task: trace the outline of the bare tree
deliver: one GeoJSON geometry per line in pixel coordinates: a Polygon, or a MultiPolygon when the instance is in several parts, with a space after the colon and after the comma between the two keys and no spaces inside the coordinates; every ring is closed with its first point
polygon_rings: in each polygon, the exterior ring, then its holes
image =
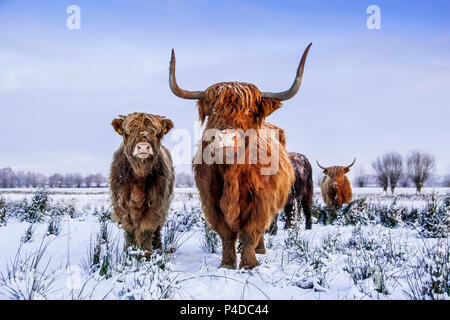
{"type": "Polygon", "coordinates": [[[360,166],[357,170],[355,174],[354,183],[357,187],[361,188],[365,187],[368,183],[368,175],[364,167],[360,166]]]}
{"type": "Polygon", "coordinates": [[[18,171],[16,174],[16,187],[26,187],[25,178],[25,173],[22,171],[18,171]]]}
{"type": "Polygon", "coordinates": [[[75,187],[80,188],[82,187],[84,180],[83,176],[81,174],[77,173],[73,173],[72,175],[73,179],[73,183],[75,187]]]}
{"type": "Polygon", "coordinates": [[[90,187],[94,184],[95,180],[95,175],[91,174],[85,177],[84,182],[86,186],[87,187],[89,188],[90,187]]]}
{"type": "Polygon", "coordinates": [[[102,174],[98,173],[94,175],[94,182],[96,186],[97,187],[101,187],[105,182],[106,184],[106,179],[102,174]]]}
{"type": "Polygon", "coordinates": [[[16,176],[14,172],[11,168],[2,168],[4,169],[0,169],[0,188],[12,188],[16,187],[16,176]]]}
{"type": "Polygon", "coordinates": [[[382,161],[384,162],[386,167],[392,194],[394,194],[395,189],[398,183],[402,177],[403,175],[403,162],[402,157],[399,153],[395,152],[391,152],[385,154],[382,161]]]}
{"type": "Polygon", "coordinates": [[[372,166],[374,169],[376,173],[376,179],[380,187],[382,187],[385,192],[387,192],[387,190],[389,182],[389,178],[387,166],[381,157],[379,157],[374,161],[372,162],[372,166]]]}
{"type": "Polygon", "coordinates": [[[407,159],[407,175],[414,185],[415,185],[417,192],[421,193],[421,190],[424,184],[429,178],[431,173],[435,166],[435,158],[430,154],[424,152],[416,151],[412,151],[407,159]]]}
{"type": "Polygon", "coordinates": [[[62,186],[64,178],[61,174],[55,173],[49,177],[49,186],[53,188],[59,188],[62,186]]]}

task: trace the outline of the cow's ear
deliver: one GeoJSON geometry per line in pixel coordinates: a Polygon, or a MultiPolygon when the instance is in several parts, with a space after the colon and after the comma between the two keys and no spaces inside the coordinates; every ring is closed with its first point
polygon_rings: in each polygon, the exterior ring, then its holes
{"type": "Polygon", "coordinates": [[[205,99],[201,99],[197,101],[199,115],[199,119],[201,122],[201,124],[203,124],[207,116],[209,116],[211,113],[211,109],[209,105],[205,102],[205,99]]]}
{"type": "Polygon", "coordinates": [[[329,170],[325,169],[323,170],[323,174],[328,175],[328,171],[329,170]]]}
{"type": "Polygon", "coordinates": [[[282,104],[281,101],[273,99],[267,98],[263,98],[261,102],[261,110],[263,114],[261,114],[265,117],[269,116],[272,113],[276,110],[280,108],[282,104]]]}
{"type": "Polygon", "coordinates": [[[122,118],[117,118],[112,121],[112,125],[115,131],[121,135],[122,135],[123,131],[122,127],[124,119],[122,118]]]}
{"type": "Polygon", "coordinates": [[[161,122],[163,130],[163,135],[167,134],[174,126],[172,120],[165,118],[161,120],[161,122]]]}
{"type": "Polygon", "coordinates": [[[346,167],[345,166],[344,172],[347,173],[350,171],[350,168],[346,167]]]}

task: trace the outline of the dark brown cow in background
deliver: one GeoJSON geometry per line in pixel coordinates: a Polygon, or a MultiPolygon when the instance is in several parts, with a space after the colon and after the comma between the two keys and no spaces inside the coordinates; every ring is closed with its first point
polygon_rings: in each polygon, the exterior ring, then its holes
{"type": "Polygon", "coordinates": [[[146,257],[150,256],[153,248],[161,248],[161,229],[166,220],[173,194],[174,178],[174,169],[170,153],[161,143],[161,139],[173,126],[172,121],[162,116],[142,113],[133,113],[126,116],[122,116],[113,120],[112,125],[116,131],[123,137],[123,141],[118,150],[114,153],[109,180],[114,219],[124,229],[126,236],[126,247],[136,245],[146,251],[146,257]]]}
{"type": "MultiPolygon", "coordinates": [[[[295,175],[295,181],[293,185],[286,204],[284,207],[285,219],[285,229],[292,226],[292,221],[295,217],[296,213],[300,216],[300,212],[302,208],[305,218],[305,229],[312,229],[312,222],[311,220],[314,190],[313,181],[312,168],[308,159],[302,154],[291,152],[289,154],[291,162],[293,166],[295,175]]],[[[269,229],[269,234],[273,235],[277,235],[277,221],[278,215],[276,215],[269,229]]]]}
{"type": "Polygon", "coordinates": [[[338,166],[324,167],[320,165],[318,161],[316,161],[318,165],[323,171],[323,176],[320,184],[321,188],[321,192],[323,200],[328,207],[333,210],[340,209],[345,203],[349,203],[352,198],[352,192],[351,185],[349,180],[345,174],[350,171],[350,167],[354,165],[356,160],[355,158],[351,165],[345,166],[338,166]]]}
{"type": "Polygon", "coordinates": [[[203,124],[206,119],[206,127],[197,153],[194,159],[193,167],[196,184],[199,191],[204,216],[214,231],[218,233],[222,241],[222,258],[221,267],[236,268],[237,263],[236,244],[238,236],[242,245],[240,267],[250,269],[258,265],[255,253],[265,253],[263,234],[277,213],[284,207],[294,180],[294,172],[287,152],[281,140],[285,138],[283,132],[278,139],[267,139],[261,136],[261,132],[271,130],[280,132],[280,128],[265,122],[265,118],[281,106],[281,101],[292,98],[299,90],[305,62],[311,44],[304,53],[297,71],[296,77],[290,89],[280,93],[262,92],[252,84],[237,82],[227,82],[215,84],[202,91],[189,91],[179,88],[175,76],[175,56],[172,50],[169,81],[172,92],[179,97],[186,99],[197,99],[199,117],[203,124]],[[211,139],[219,145],[214,149],[220,154],[225,136],[231,137],[234,155],[238,151],[245,156],[245,163],[205,163],[203,150],[209,149],[211,139]],[[274,162],[264,163],[258,158],[256,162],[249,161],[256,152],[265,148],[268,154],[274,154],[278,160],[278,168],[270,174],[262,174],[263,170],[271,167],[274,162]],[[247,132],[251,130],[257,133],[256,149],[248,136],[242,137],[241,132],[247,132]],[[212,139],[207,135],[214,130],[218,132],[212,139]]]}

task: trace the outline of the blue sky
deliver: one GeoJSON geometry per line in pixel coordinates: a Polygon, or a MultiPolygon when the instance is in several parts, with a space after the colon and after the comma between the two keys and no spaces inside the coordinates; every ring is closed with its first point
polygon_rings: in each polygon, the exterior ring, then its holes
{"type": "MultiPolygon", "coordinates": [[[[289,150],[304,153],[312,162],[317,159],[326,165],[350,163],[355,155],[359,164],[370,170],[371,161],[384,152],[395,150],[404,154],[416,148],[433,153],[438,161],[437,173],[450,173],[449,123],[450,77],[450,1],[148,1],[49,1],[0,1],[0,117],[2,132],[0,136],[0,167],[10,166],[14,169],[40,171],[46,173],[79,171],[83,173],[97,172],[108,173],[112,154],[120,143],[110,124],[116,115],[137,111],[166,115],[174,121],[175,127],[193,132],[197,114],[195,102],[174,97],[168,86],[168,67],[171,47],[176,49],[178,82],[185,88],[199,90],[219,81],[243,81],[253,83],[265,91],[284,90],[290,85],[303,50],[309,42],[314,42],[308,58],[300,93],[267,119],[287,130],[289,150]],[[73,3],[81,8],[81,30],[68,30],[66,8],[73,3]],[[368,30],[366,8],[373,3],[381,8],[381,30],[368,30]]],[[[170,134],[164,139],[169,148],[175,144],[170,134]]],[[[179,171],[190,171],[190,165],[176,165],[179,171]]]]}

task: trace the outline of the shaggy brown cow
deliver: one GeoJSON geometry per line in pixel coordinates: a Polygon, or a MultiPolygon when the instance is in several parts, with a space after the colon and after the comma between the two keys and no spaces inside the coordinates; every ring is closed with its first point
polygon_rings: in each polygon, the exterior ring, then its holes
{"type": "Polygon", "coordinates": [[[322,196],[323,200],[328,207],[335,210],[341,208],[343,204],[351,202],[352,196],[352,192],[350,183],[349,179],[344,175],[349,171],[351,166],[355,163],[356,159],[348,166],[334,166],[326,168],[322,166],[316,161],[318,165],[323,171],[323,176],[320,184],[322,196]]]}
{"type": "MultiPolygon", "coordinates": [[[[305,51],[298,68],[296,78],[290,89],[280,93],[260,92],[256,86],[247,83],[229,82],[215,84],[202,91],[187,91],[178,87],[175,76],[175,56],[172,50],[169,81],[172,92],[179,97],[187,99],[197,99],[199,117],[202,123],[207,119],[205,130],[197,153],[194,159],[193,167],[196,184],[199,190],[203,212],[207,221],[221,238],[223,247],[221,267],[236,268],[237,259],[236,244],[238,236],[242,244],[240,267],[251,269],[257,265],[256,253],[265,253],[263,234],[270,224],[274,216],[285,204],[294,180],[294,172],[284,145],[284,133],[277,127],[264,121],[266,117],[281,106],[281,101],[290,99],[298,92],[310,44],[305,51]],[[244,161],[223,162],[220,156],[213,162],[208,162],[203,151],[213,145],[215,154],[222,152],[230,146],[226,141],[231,142],[233,156],[244,155],[244,161]],[[264,149],[271,159],[254,159],[255,155],[264,149]],[[258,133],[256,141],[242,135],[250,131],[258,133]],[[263,132],[277,132],[279,136],[268,139],[263,132]],[[275,162],[276,169],[272,170],[275,162]]],[[[229,149],[222,154],[230,155],[229,149]]]]}
{"type": "Polygon", "coordinates": [[[161,247],[161,228],[165,222],[172,197],[174,181],[174,169],[170,153],[161,143],[161,139],[173,126],[172,121],[162,116],[143,113],[133,113],[126,116],[120,116],[112,121],[112,127],[124,138],[118,150],[114,153],[109,180],[110,184],[110,190],[114,213],[113,218],[124,229],[126,237],[126,247],[136,245],[145,251],[148,258],[152,251],[152,247],[161,247]]]}
{"type": "MultiPolygon", "coordinates": [[[[311,219],[314,189],[312,175],[312,168],[310,162],[304,155],[293,152],[289,153],[290,160],[293,166],[295,175],[295,181],[293,185],[287,201],[284,207],[284,211],[286,219],[285,225],[285,229],[292,226],[292,221],[297,211],[300,216],[300,211],[301,207],[305,216],[305,229],[311,229],[312,225],[311,219]]],[[[272,235],[277,235],[277,221],[278,215],[276,215],[268,231],[272,235]]]]}

